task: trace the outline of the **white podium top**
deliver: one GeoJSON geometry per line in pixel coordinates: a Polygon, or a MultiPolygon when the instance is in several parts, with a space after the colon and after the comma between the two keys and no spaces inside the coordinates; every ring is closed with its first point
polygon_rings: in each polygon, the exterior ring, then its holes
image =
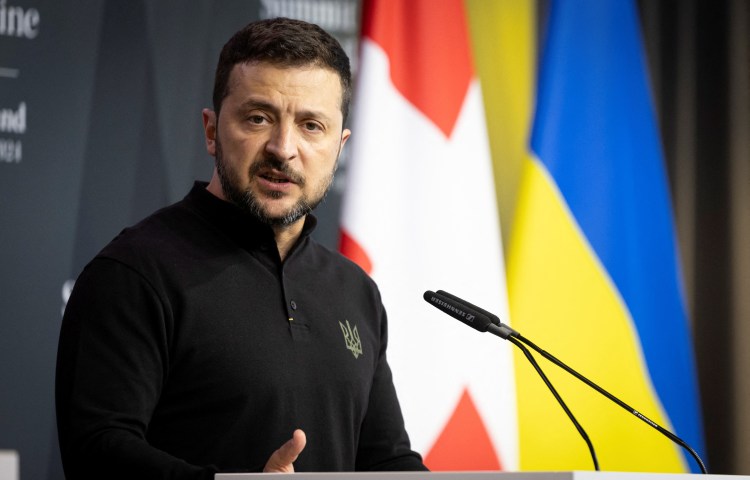
{"type": "Polygon", "coordinates": [[[750,480],[750,476],[720,475],[647,473],[631,472],[568,471],[566,472],[346,472],[275,474],[251,473],[217,474],[214,480],[320,480],[324,479],[339,480],[374,480],[378,479],[391,480],[527,480],[700,480],[750,480]]]}
{"type": "Polygon", "coordinates": [[[0,450],[0,480],[19,480],[19,459],[17,451],[7,450],[0,450]]]}

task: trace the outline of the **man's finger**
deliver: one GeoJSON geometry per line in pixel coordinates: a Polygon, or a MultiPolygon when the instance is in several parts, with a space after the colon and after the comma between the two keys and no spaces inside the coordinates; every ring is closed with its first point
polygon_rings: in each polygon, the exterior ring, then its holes
{"type": "Polygon", "coordinates": [[[271,455],[264,469],[264,472],[269,472],[290,473],[294,472],[293,462],[297,459],[299,455],[305,447],[306,443],[306,435],[300,428],[294,431],[292,438],[283,445],[271,455]]]}

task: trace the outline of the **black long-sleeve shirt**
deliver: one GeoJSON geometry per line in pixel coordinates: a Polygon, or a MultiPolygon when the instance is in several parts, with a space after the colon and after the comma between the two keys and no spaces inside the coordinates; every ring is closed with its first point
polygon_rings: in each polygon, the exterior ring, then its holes
{"type": "Polygon", "coordinates": [[[280,259],[271,229],[249,218],[236,207],[213,196],[198,183],[184,199],[120,233],[80,274],[65,312],[59,343],[56,391],[58,428],[64,468],[68,479],[99,478],[210,479],[216,471],[261,471],[272,452],[290,438],[295,427],[305,430],[309,442],[294,466],[299,471],[424,470],[420,457],[411,450],[386,359],[387,330],[386,315],[375,283],[354,264],[321,246],[309,237],[316,220],[308,215],[301,238],[284,261],[280,259]]]}

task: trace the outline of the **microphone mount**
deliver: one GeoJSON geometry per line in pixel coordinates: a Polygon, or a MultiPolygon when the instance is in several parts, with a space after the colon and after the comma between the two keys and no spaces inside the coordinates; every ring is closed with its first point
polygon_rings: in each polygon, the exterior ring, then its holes
{"type": "MultiPolygon", "coordinates": [[[[707,470],[703,462],[693,448],[675,434],[664,428],[566,364],[538,346],[515,330],[501,322],[497,316],[485,310],[439,289],[437,292],[428,291],[424,292],[424,299],[432,305],[468,325],[482,332],[488,331],[512,343],[521,349],[529,360],[551,389],[551,385],[535,363],[527,349],[521,347],[522,343],[533,349],[545,358],[595,390],[610,400],[655,429],[690,453],[697,463],[703,474],[708,474],[707,470]],[[479,318],[476,325],[456,316],[455,310],[464,312],[479,318]],[[445,306],[439,306],[432,298],[438,299],[445,306]]],[[[595,465],[598,464],[587,436],[583,436],[590,448],[595,465]]],[[[578,429],[579,426],[570,413],[569,415],[578,429]]],[[[568,413],[567,407],[563,407],[566,411],[568,413]]],[[[553,394],[557,393],[553,390],[553,394]]]]}

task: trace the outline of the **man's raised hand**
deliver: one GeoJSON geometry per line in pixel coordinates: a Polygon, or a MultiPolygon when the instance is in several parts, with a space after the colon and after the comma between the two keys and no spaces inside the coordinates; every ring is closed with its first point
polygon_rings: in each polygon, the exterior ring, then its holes
{"type": "Polygon", "coordinates": [[[306,443],[306,435],[300,428],[294,431],[292,438],[273,453],[269,459],[263,471],[271,474],[271,472],[280,473],[294,473],[294,468],[293,463],[305,447],[306,443]]]}

